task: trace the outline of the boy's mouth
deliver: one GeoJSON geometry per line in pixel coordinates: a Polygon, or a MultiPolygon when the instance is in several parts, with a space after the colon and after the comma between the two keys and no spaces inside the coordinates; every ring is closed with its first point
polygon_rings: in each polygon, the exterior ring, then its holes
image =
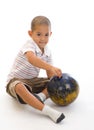
{"type": "Polygon", "coordinates": [[[45,42],[39,42],[39,44],[45,44],[45,42]]]}

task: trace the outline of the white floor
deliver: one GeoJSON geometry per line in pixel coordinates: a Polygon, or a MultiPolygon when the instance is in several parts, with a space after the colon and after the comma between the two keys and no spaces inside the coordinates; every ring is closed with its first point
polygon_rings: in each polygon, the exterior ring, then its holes
{"type": "MultiPolygon", "coordinates": [[[[35,0],[27,0],[21,1],[17,0],[11,1],[13,0],[3,0],[0,4],[0,130],[41,130],[94,130],[94,71],[94,4],[93,0],[81,0],[77,1],[73,0],[60,1],[56,0],[55,1],[47,0],[48,1],[40,0],[41,1],[35,0]],[[37,15],[44,15],[50,18],[52,25],[52,32],[53,32],[50,46],[52,50],[54,62],[54,65],[61,68],[62,72],[66,72],[73,75],[73,77],[77,79],[80,87],[80,92],[77,100],[68,106],[64,107],[60,107],[55,105],[49,98],[45,103],[58,110],[63,112],[66,117],[60,124],[56,124],[51,120],[43,115],[38,111],[34,109],[27,105],[22,105],[18,103],[14,100],[6,93],[5,86],[5,82],[9,71],[15,57],[19,49],[24,43],[28,39],[27,32],[30,26],[30,22],[32,18],[37,15]],[[54,1],[54,6],[53,4],[54,1]]],[[[45,73],[40,73],[43,74],[45,73]]]]}
{"type": "MultiPolygon", "coordinates": [[[[62,129],[66,130],[70,129],[71,130],[87,130],[91,129],[90,130],[94,129],[94,92],[90,91],[83,91],[81,89],[78,97],[72,104],[68,105],[70,106],[62,107],[56,106],[49,98],[45,103],[58,110],[63,112],[64,113],[66,117],[61,123],[57,124],[56,124],[51,120],[48,118],[44,116],[38,111],[34,109],[27,105],[21,105],[15,101],[9,96],[6,93],[4,89],[3,90],[0,96],[0,123],[0,129],[5,130],[9,129],[10,130],[27,130],[31,129],[35,130],[40,129],[42,130],[47,129],[47,130],[51,129],[58,130],[56,129],[62,130],[62,129]]],[[[89,87],[94,87],[90,85],[89,87]]],[[[79,86],[82,87],[84,86],[79,86]]],[[[85,90],[85,87],[84,88],[85,90]]]]}

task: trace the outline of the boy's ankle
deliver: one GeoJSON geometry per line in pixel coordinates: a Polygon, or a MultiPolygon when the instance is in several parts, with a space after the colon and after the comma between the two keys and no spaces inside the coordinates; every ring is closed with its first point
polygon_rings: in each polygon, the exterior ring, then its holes
{"type": "Polygon", "coordinates": [[[40,102],[44,104],[44,103],[41,99],[37,94],[33,93],[33,94],[40,102]]]}

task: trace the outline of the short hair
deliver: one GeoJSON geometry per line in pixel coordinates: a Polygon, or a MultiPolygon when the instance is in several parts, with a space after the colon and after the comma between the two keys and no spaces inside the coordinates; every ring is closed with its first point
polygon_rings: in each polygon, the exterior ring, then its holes
{"type": "Polygon", "coordinates": [[[34,30],[36,25],[40,25],[44,24],[49,26],[51,30],[51,23],[49,19],[47,17],[43,16],[37,16],[34,18],[33,19],[31,23],[31,30],[33,31],[34,30]]]}

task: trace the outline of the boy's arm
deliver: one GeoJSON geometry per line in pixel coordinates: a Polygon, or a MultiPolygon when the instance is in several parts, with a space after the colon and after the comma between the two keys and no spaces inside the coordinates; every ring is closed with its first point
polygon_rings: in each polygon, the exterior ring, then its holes
{"type": "Polygon", "coordinates": [[[52,66],[44,61],[42,60],[33,53],[34,52],[29,51],[27,52],[25,53],[27,54],[25,54],[28,60],[32,65],[37,67],[40,68],[41,68],[45,70],[50,70],[52,66]]]}
{"type": "Polygon", "coordinates": [[[57,75],[55,76],[61,77],[62,75],[62,71],[60,69],[53,66],[42,60],[33,53],[32,51],[29,51],[25,53],[26,56],[29,62],[34,66],[39,67],[37,68],[41,68],[45,70],[46,70],[48,77],[51,77],[57,75]],[[48,73],[49,73],[49,74],[48,75],[48,73]]]}

